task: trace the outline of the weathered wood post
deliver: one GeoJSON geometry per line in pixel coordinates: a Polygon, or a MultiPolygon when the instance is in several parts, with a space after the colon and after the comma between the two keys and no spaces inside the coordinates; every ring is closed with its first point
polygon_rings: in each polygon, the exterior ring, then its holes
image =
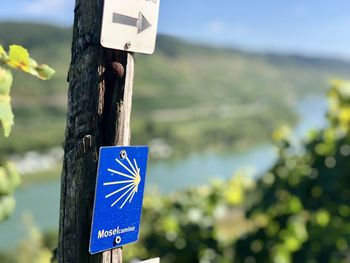
{"type": "Polygon", "coordinates": [[[67,124],[65,133],[64,160],[61,179],[61,192],[58,261],[74,263],[85,262],[122,262],[122,254],[121,249],[105,252],[101,255],[93,256],[89,255],[89,240],[99,147],[109,145],[128,145],[130,141],[130,120],[134,65],[134,58],[132,53],[102,48],[99,43],[102,15],[103,0],[76,0],[73,34],[71,63],[68,78],[69,83],[67,124]]]}
{"type": "Polygon", "coordinates": [[[76,0],[73,34],[71,63],[68,78],[69,83],[67,124],[65,137],[64,158],[61,180],[61,192],[58,261],[64,263],[85,263],[89,262],[122,263],[122,249],[118,248],[95,256],[89,255],[89,243],[99,149],[102,146],[118,145],[123,146],[130,145],[130,122],[134,68],[134,54],[126,51],[133,51],[151,54],[154,50],[159,7],[159,0],[76,0]],[[101,28],[103,8],[104,8],[102,35],[101,28]],[[115,48],[120,50],[104,48],[100,45],[100,40],[104,47],[115,48]]]}

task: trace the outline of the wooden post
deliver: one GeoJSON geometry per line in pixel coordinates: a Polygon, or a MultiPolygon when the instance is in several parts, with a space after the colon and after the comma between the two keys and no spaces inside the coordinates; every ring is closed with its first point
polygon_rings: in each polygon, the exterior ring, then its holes
{"type": "Polygon", "coordinates": [[[110,145],[128,145],[130,141],[130,119],[132,99],[132,92],[134,69],[134,58],[132,53],[101,48],[99,42],[102,16],[103,0],[76,0],[73,34],[71,63],[68,78],[69,83],[67,123],[65,135],[64,157],[61,180],[60,222],[59,229],[58,262],[67,263],[105,262],[122,263],[122,249],[117,249],[93,256],[88,253],[96,177],[99,147],[110,145]]]}

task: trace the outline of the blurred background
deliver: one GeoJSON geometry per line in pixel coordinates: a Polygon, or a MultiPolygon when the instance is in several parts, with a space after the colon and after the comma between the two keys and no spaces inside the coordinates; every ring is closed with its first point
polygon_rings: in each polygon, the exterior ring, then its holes
{"type": "MultiPolygon", "coordinates": [[[[135,91],[132,118],[132,144],[150,145],[150,156],[140,242],[124,249],[126,263],[159,255],[162,262],[240,262],[244,263],[267,262],[350,262],[350,182],[349,178],[350,166],[350,84],[345,80],[350,78],[350,2],[344,0],[332,1],[293,1],[223,0],[217,1],[180,0],[161,2],[159,29],[156,52],[150,56],[137,54],[135,91]]],[[[57,243],[60,177],[62,159],[68,84],[66,80],[70,59],[74,3],[68,0],[17,0],[2,3],[0,11],[0,44],[7,50],[10,44],[24,45],[35,59],[54,68],[57,72],[50,81],[44,82],[15,71],[11,93],[15,124],[9,139],[0,135],[0,160],[13,162],[19,173],[22,183],[13,191],[0,193],[0,262],[50,262],[57,243]],[[4,200],[10,197],[16,202],[15,207],[4,200]]]]}

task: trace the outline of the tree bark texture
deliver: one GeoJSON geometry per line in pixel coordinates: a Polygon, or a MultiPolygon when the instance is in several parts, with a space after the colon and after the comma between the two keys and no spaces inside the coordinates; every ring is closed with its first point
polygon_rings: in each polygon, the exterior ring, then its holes
{"type": "Polygon", "coordinates": [[[99,42],[102,17],[103,0],[76,0],[72,47],[71,65],[68,75],[69,88],[68,95],[68,108],[65,137],[64,156],[61,180],[61,191],[59,233],[58,262],[67,263],[110,262],[116,263],[121,261],[121,248],[93,256],[88,253],[91,223],[99,150],[100,146],[117,145],[128,145],[130,140],[130,118],[134,60],[133,55],[125,52],[101,48],[99,42]]]}

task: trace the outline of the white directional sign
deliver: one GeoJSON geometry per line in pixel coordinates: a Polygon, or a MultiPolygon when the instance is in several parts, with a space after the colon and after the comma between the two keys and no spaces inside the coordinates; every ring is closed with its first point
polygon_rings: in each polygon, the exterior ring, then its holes
{"type": "Polygon", "coordinates": [[[157,30],[159,7],[159,0],[104,0],[104,7],[101,37],[101,45],[107,48],[117,49],[122,50],[150,54],[154,53],[157,30]]]}

